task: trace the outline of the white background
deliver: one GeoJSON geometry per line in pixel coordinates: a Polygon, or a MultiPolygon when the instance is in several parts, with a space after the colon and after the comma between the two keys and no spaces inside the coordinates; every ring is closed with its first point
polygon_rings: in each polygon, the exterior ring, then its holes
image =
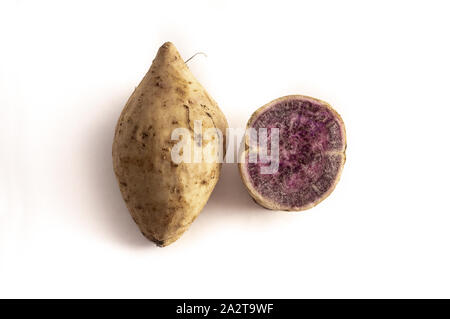
{"type": "Polygon", "coordinates": [[[450,8],[447,1],[257,1],[145,1],[1,2],[0,16],[0,297],[146,297],[150,298],[241,297],[327,297],[450,297],[450,254],[449,160],[450,8]],[[159,249],[141,235],[126,209],[113,174],[111,148],[115,124],[126,101],[148,69],[161,43],[172,40],[185,60],[200,50],[207,53],[208,57],[197,56],[188,66],[219,104],[232,127],[243,127],[254,110],[275,98],[289,94],[306,94],[331,103],[344,119],[348,135],[347,163],[337,189],[320,205],[306,212],[294,213],[268,211],[254,204],[244,189],[234,164],[224,165],[222,176],[202,214],[175,244],[159,249]]]}

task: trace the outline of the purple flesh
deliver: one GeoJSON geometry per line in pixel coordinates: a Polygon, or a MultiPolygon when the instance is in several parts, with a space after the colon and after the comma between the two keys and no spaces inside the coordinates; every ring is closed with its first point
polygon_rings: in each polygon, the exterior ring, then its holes
{"type": "Polygon", "coordinates": [[[334,186],[344,160],[345,137],[342,132],[341,126],[343,125],[339,117],[327,106],[313,100],[298,98],[287,98],[276,103],[258,115],[251,125],[254,129],[267,128],[268,132],[268,139],[270,144],[270,128],[278,128],[280,141],[279,154],[280,154],[278,171],[273,174],[261,174],[261,166],[269,165],[266,163],[249,163],[247,154],[246,166],[252,184],[255,190],[266,199],[282,207],[297,209],[318,201],[334,186]]]}

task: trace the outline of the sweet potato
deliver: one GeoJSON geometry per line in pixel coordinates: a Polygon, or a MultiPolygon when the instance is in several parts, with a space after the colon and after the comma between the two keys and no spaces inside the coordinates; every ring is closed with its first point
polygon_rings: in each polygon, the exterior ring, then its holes
{"type": "Polygon", "coordinates": [[[172,161],[171,153],[176,142],[172,138],[171,132],[177,128],[189,129],[189,137],[193,144],[198,143],[198,137],[194,136],[194,121],[201,121],[203,130],[210,128],[218,129],[225,134],[228,125],[225,117],[215,102],[192,74],[173,44],[167,41],[159,50],[149,70],[126,104],[121,114],[116,127],[112,153],[114,169],[122,194],[131,215],[139,227],[143,235],[160,246],[165,246],[175,241],[183,234],[198,215],[205,205],[219,178],[221,164],[217,162],[179,163],[172,161]]]}

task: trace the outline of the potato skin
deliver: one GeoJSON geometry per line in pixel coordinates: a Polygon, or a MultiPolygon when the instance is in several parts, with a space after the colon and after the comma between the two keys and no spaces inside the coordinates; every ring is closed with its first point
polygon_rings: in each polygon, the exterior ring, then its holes
{"type": "Polygon", "coordinates": [[[131,214],[144,236],[159,246],[166,246],[178,239],[186,230],[198,215],[206,203],[218,180],[220,172],[220,163],[185,163],[175,164],[171,159],[171,151],[176,142],[171,140],[172,129],[185,128],[191,131],[191,143],[194,143],[193,125],[195,120],[201,120],[203,128],[218,128],[225,134],[228,125],[225,117],[215,102],[192,74],[172,43],[166,42],[159,50],[149,70],[126,104],[117,123],[112,152],[114,170],[124,199],[131,214]]]}

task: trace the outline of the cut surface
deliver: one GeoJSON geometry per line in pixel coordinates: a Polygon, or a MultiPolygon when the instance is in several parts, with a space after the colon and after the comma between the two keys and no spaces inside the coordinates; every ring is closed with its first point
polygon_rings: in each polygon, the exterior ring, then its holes
{"type": "Polygon", "coordinates": [[[279,168],[274,174],[263,174],[260,169],[267,164],[259,161],[255,163],[249,163],[249,154],[245,154],[245,163],[241,164],[241,174],[250,193],[258,203],[270,209],[299,210],[310,208],[328,196],[335,186],[339,178],[345,159],[345,149],[346,145],[344,125],[339,115],[326,103],[315,99],[303,96],[288,96],[274,101],[258,110],[249,121],[248,126],[256,129],[267,128],[269,144],[271,128],[279,128],[279,168]]]}

